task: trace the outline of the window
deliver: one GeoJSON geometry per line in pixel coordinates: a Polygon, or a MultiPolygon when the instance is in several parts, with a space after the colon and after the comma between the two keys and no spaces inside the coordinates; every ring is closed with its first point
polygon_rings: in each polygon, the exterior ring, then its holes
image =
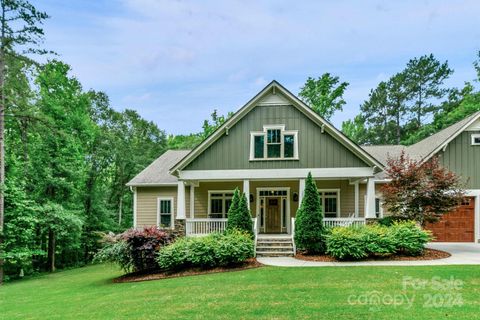
{"type": "Polygon", "coordinates": [[[158,210],[157,223],[159,227],[164,228],[173,228],[173,198],[158,198],[158,210]]]}
{"type": "Polygon", "coordinates": [[[470,144],[475,145],[480,145],[480,134],[472,134],[472,143],[470,144]]]}
{"type": "Polygon", "coordinates": [[[321,203],[324,213],[325,218],[335,218],[339,216],[340,214],[340,207],[339,198],[340,191],[338,190],[319,190],[320,199],[321,203]]]}
{"type": "Polygon", "coordinates": [[[208,214],[209,218],[227,218],[228,211],[232,202],[233,192],[228,190],[229,191],[209,191],[209,210],[208,214]]]}
{"type": "Polygon", "coordinates": [[[271,125],[269,126],[264,126],[264,130],[261,132],[251,132],[250,160],[287,160],[291,159],[294,160],[298,159],[298,131],[286,131],[284,125],[271,125]]]}
{"type": "Polygon", "coordinates": [[[383,217],[383,211],[382,204],[380,198],[375,198],[375,213],[377,218],[379,218],[383,217]]]}

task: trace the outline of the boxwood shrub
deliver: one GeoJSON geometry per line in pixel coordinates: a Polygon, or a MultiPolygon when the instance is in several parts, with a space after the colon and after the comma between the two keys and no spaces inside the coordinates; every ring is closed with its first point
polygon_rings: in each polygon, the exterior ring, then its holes
{"type": "Polygon", "coordinates": [[[236,230],[231,230],[224,233],[216,233],[201,237],[180,238],[175,242],[161,249],[158,253],[157,258],[157,262],[161,269],[165,270],[176,271],[190,267],[209,268],[233,265],[241,263],[254,256],[254,244],[250,234],[248,233],[236,230]]]}
{"type": "Polygon", "coordinates": [[[326,240],[327,253],[339,260],[357,260],[369,257],[380,256],[386,256],[394,254],[417,255],[421,254],[424,249],[427,242],[431,240],[431,235],[429,231],[422,230],[415,222],[394,222],[392,226],[388,227],[376,224],[358,227],[337,227],[332,229],[326,240]]]}

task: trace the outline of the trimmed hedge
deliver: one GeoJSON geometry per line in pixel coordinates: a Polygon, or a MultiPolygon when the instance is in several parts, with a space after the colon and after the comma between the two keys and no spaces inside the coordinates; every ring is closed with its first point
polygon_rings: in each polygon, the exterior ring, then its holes
{"type": "Polygon", "coordinates": [[[158,253],[156,260],[161,269],[166,270],[175,271],[191,267],[210,268],[233,265],[241,263],[254,256],[254,244],[250,234],[237,230],[231,230],[224,233],[216,233],[201,237],[182,238],[171,244],[161,249],[158,253]]]}
{"type": "Polygon", "coordinates": [[[396,222],[390,227],[383,226],[377,224],[358,227],[337,227],[332,229],[330,234],[326,236],[327,253],[339,260],[357,260],[374,256],[388,256],[396,253],[414,256],[422,253],[426,244],[432,238],[430,232],[423,230],[413,222],[396,222]]]}

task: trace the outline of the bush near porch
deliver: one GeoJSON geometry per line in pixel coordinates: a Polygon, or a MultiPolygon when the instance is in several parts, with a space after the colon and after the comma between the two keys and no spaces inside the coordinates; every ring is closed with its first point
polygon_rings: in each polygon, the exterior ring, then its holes
{"type": "Polygon", "coordinates": [[[430,231],[423,230],[413,221],[398,222],[389,227],[384,226],[377,224],[358,227],[337,227],[332,229],[330,233],[326,237],[326,253],[339,260],[358,260],[370,257],[387,256],[395,254],[400,254],[412,256],[420,255],[423,251],[426,245],[432,238],[430,231]]]}

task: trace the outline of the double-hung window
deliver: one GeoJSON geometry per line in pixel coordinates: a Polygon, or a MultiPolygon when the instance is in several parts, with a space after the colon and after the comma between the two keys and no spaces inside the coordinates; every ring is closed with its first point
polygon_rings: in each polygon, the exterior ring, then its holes
{"type": "Polygon", "coordinates": [[[164,228],[173,228],[173,220],[174,222],[173,214],[174,202],[172,197],[160,197],[159,199],[158,197],[157,219],[157,223],[159,227],[164,228]]]}
{"type": "Polygon", "coordinates": [[[318,190],[319,194],[321,203],[323,210],[325,218],[335,218],[340,216],[340,191],[336,189],[330,190],[318,190]]]}
{"type": "Polygon", "coordinates": [[[298,131],[294,130],[285,130],[285,125],[269,125],[263,127],[263,131],[255,132],[251,132],[250,160],[294,160],[298,159],[298,131]]]}
{"type": "Polygon", "coordinates": [[[209,191],[209,197],[208,201],[209,205],[208,210],[208,218],[227,218],[228,211],[232,202],[233,195],[233,191],[209,191]]]}

